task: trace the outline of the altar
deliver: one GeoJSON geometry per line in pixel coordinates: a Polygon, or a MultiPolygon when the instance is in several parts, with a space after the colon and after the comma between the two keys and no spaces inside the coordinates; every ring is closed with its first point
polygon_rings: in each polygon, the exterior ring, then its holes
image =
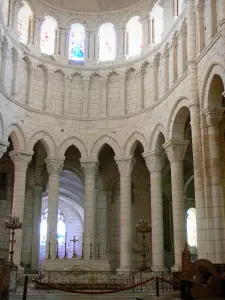
{"type": "Polygon", "coordinates": [[[98,271],[102,271],[106,272],[107,271],[111,271],[111,267],[110,266],[109,261],[105,260],[91,259],[93,260],[85,260],[78,258],[70,258],[66,259],[45,259],[42,265],[42,270],[45,271],[91,271],[95,272],[98,271]]]}

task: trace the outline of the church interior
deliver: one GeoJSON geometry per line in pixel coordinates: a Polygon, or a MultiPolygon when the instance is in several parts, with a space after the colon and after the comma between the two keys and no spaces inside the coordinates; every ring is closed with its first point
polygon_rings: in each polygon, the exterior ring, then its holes
{"type": "Polygon", "coordinates": [[[225,71],[225,0],[85,0],[81,1],[57,0],[0,0],[0,260],[10,261],[19,270],[31,276],[43,271],[137,272],[143,264],[152,272],[182,272],[182,254],[185,248],[189,250],[191,263],[202,258],[216,265],[225,265],[225,71]],[[10,223],[17,222],[14,229],[10,223]]]}

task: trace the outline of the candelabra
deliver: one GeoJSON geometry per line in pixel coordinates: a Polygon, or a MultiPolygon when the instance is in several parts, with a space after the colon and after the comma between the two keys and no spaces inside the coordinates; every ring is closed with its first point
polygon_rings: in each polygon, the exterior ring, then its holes
{"type": "Polygon", "coordinates": [[[146,242],[146,234],[150,232],[151,232],[151,227],[148,222],[149,221],[145,219],[143,215],[143,218],[139,220],[138,224],[136,226],[136,230],[137,232],[142,234],[141,252],[142,260],[142,264],[140,268],[140,270],[149,269],[149,268],[146,263],[146,256],[148,251],[149,253],[149,247],[146,242]]]}
{"type": "Polygon", "coordinates": [[[10,229],[11,238],[10,239],[10,246],[9,259],[11,268],[16,267],[13,261],[14,249],[14,243],[16,242],[15,237],[15,230],[20,229],[22,229],[22,222],[20,222],[18,217],[15,216],[15,213],[14,216],[11,216],[11,214],[7,220],[5,220],[5,229],[10,229]]]}

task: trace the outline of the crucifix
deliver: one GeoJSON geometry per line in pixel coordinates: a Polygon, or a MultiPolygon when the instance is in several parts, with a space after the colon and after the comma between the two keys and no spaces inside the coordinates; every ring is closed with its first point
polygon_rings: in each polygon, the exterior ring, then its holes
{"type": "Polygon", "coordinates": [[[75,246],[76,242],[80,241],[78,240],[76,240],[75,235],[72,240],[69,241],[73,242],[73,253],[72,258],[76,258],[77,256],[75,252],[75,246]]]}

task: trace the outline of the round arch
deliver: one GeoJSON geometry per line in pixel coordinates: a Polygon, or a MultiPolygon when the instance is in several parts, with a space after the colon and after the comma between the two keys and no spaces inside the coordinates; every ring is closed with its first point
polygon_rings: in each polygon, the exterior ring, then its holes
{"type": "MultiPolygon", "coordinates": [[[[214,65],[213,67],[212,65],[208,72],[204,82],[205,82],[204,87],[203,85],[204,90],[202,90],[202,96],[203,110],[209,109],[210,108],[214,108],[218,106],[218,103],[211,103],[209,98],[210,91],[212,87],[216,89],[221,86],[223,85],[223,90],[225,86],[225,69],[224,69],[219,65],[214,65]],[[214,84],[214,86],[211,85],[214,84]],[[218,86],[217,84],[218,82],[218,86]]],[[[217,92],[218,94],[218,89],[217,92]]]]}
{"type": "Polygon", "coordinates": [[[184,129],[187,119],[190,114],[188,98],[182,98],[177,101],[177,102],[171,112],[170,116],[168,120],[167,128],[168,132],[167,137],[168,135],[168,139],[174,139],[183,140],[184,138],[184,129]]]}
{"type": "Polygon", "coordinates": [[[149,140],[149,145],[148,147],[150,151],[154,151],[157,150],[158,143],[158,139],[161,134],[163,136],[166,141],[167,139],[166,133],[165,129],[162,124],[158,124],[155,128],[149,140]]]}
{"type": "MultiPolygon", "coordinates": [[[[19,151],[27,150],[26,149],[26,142],[24,134],[21,128],[18,124],[11,124],[7,129],[7,136],[11,138],[13,145],[14,150],[19,151]]],[[[31,151],[32,153],[32,150],[31,151]]]]}

